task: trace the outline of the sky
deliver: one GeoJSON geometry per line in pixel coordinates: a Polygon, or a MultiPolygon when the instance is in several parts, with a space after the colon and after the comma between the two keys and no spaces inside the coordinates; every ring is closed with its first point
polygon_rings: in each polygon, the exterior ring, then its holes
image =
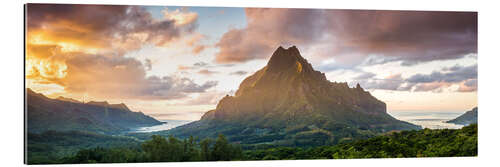
{"type": "Polygon", "coordinates": [[[294,9],[146,6],[29,4],[27,8],[26,65],[26,87],[52,98],[62,96],[82,101],[107,101],[111,103],[126,103],[133,111],[140,111],[159,119],[198,120],[204,112],[215,108],[219,100],[226,95],[233,95],[241,81],[266,65],[273,51],[280,46],[287,47],[295,45],[315,69],[325,73],[327,79],[333,82],[346,82],[352,87],[358,83],[374,96],[387,104],[387,110],[393,112],[422,111],[456,112],[469,110],[477,105],[477,12],[395,11],[368,10],[294,9]]]}

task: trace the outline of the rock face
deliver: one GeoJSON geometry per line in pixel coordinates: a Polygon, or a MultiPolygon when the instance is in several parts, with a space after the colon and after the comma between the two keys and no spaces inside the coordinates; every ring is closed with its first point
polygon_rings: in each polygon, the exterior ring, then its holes
{"type": "Polygon", "coordinates": [[[478,108],[476,107],[469,111],[452,120],[448,121],[447,122],[447,123],[451,123],[463,125],[476,124],[478,121],[478,108]]]}
{"type": "Polygon", "coordinates": [[[229,121],[234,120],[246,122],[252,120],[257,125],[265,126],[269,125],[281,127],[291,124],[297,124],[303,122],[308,122],[320,124],[322,119],[327,120],[335,120],[336,122],[353,123],[366,126],[372,126],[374,122],[367,122],[353,118],[345,118],[343,113],[349,112],[372,117],[387,116],[385,103],[378,100],[362,89],[359,85],[355,88],[349,88],[347,83],[332,83],[328,81],[323,73],[314,70],[311,65],[300,54],[297,48],[293,47],[286,49],[279,47],[274,53],[267,65],[253,75],[245,79],[241,84],[235,96],[227,96],[220,100],[214,113],[214,119],[229,121]]]}
{"type": "Polygon", "coordinates": [[[323,133],[333,141],[336,135],[348,138],[361,134],[375,133],[393,130],[418,129],[418,126],[405,122],[397,120],[386,113],[386,104],[372,96],[369,92],[363,90],[359,84],[353,88],[349,88],[347,83],[329,82],[323,73],[314,70],[310,63],[301,56],[298,49],[294,46],[287,49],[280,47],[274,52],[267,65],[243,81],[234,96],[227,96],[220,100],[215,110],[209,111],[198,121],[172,130],[172,134],[183,135],[203,136],[206,132],[201,133],[196,129],[204,129],[213,132],[209,136],[218,133],[226,133],[224,126],[242,127],[243,130],[256,131],[251,129],[264,129],[265,133],[273,133],[289,135],[289,137],[296,137],[296,134],[305,133],[323,133]]]}
{"type": "Polygon", "coordinates": [[[63,131],[70,131],[74,130],[81,131],[88,131],[109,134],[119,133],[135,127],[157,125],[161,124],[161,122],[140,112],[131,112],[125,104],[109,104],[106,102],[95,102],[83,103],[72,99],[61,97],[55,99],[51,99],[39,93],[34,92],[30,89],[27,89],[27,129],[29,133],[38,133],[50,130],[63,131]]]}

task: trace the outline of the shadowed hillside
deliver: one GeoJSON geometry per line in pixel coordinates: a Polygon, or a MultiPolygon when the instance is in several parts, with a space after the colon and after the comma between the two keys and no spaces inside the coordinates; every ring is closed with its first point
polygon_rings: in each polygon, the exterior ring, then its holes
{"type": "Polygon", "coordinates": [[[462,125],[477,124],[478,120],[478,108],[476,107],[469,111],[452,120],[446,122],[449,123],[459,124],[462,125]]]}
{"type": "Polygon", "coordinates": [[[27,89],[27,117],[28,125],[27,130],[31,133],[38,133],[49,130],[66,131],[76,130],[83,131],[89,131],[101,133],[114,134],[128,130],[131,128],[143,126],[149,126],[161,124],[161,122],[140,112],[133,112],[124,104],[109,104],[106,102],[94,102],[82,103],[72,99],[61,97],[57,99],[51,99],[39,93],[34,92],[30,89],[27,89]]]}

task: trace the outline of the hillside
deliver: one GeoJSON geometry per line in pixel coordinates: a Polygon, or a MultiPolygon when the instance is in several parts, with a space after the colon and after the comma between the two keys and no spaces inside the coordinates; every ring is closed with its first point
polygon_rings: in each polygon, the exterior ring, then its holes
{"type": "Polygon", "coordinates": [[[465,125],[474,124],[478,122],[478,108],[476,107],[469,111],[468,111],[465,113],[454,119],[447,121],[447,123],[452,123],[456,124],[465,125]]]}
{"type": "Polygon", "coordinates": [[[433,130],[429,129],[405,131],[375,137],[368,139],[331,146],[325,146],[306,149],[285,147],[255,150],[250,150],[245,152],[246,158],[250,160],[296,159],[335,159],[358,158],[392,158],[415,157],[452,157],[477,156],[478,152],[478,147],[477,124],[473,124],[459,129],[437,129],[433,130]]]}
{"type": "Polygon", "coordinates": [[[214,137],[220,133],[225,134],[231,141],[246,144],[266,144],[303,146],[330,144],[352,139],[372,137],[379,133],[395,130],[417,129],[421,127],[395,119],[386,112],[386,104],[372,96],[369,92],[365,91],[359,84],[351,89],[347,84],[328,81],[323,73],[314,70],[309,62],[300,55],[299,50],[294,46],[287,49],[280,47],[275,51],[266,66],[244,80],[234,96],[227,96],[220,100],[215,110],[207,111],[200,120],[171,130],[165,133],[181,137],[193,136],[204,137],[214,137]]]}
{"type": "Polygon", "coordinates": [[[143,126],[149,126],[161,124],[161,122],[140,112],[133,112],[124,104],[109,104],[106,102],[94,102],[82,103],[72,99],[61,97],[57,99],[52,99],[47,97],[42,94],[34,92],[30,89],[27,89],[27,130],[31,133],[40,133],[48,130],[65,131],[70,131],[74,130],[95,132],[99,133],[114,134],[129,130],[131,128],[143,126]]]}

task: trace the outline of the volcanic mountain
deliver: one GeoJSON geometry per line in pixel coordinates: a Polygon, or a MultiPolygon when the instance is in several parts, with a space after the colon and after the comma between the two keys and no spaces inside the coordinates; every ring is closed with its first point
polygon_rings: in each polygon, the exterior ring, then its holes
{"type": "Polygon", "coordinates": [[[386,104],[372,96],[369,92],[365,91],[359,84],[352,88],[345,83],[329,82],[323,73],[314,70],[310,63],[300,55],[299,50],[293,46],[287,49],[280,47],[275,51],[266,66],[244,80],[240,85],[234,96],[226,96],[220,100],[215,110],[211,110],[204,114],[200,120],[171,130],[166,133],[182,137],[189,136],[212,137],[220,133],[225,134],[232,141],[248,144],[264,143],[269,144],[294,145],[307,145],[335,143],[345,140],[350,140],[354,138],[366,138],[381,133],[393,130],[417,129],[421,127],[406,122],[400,121],[390,116],[386,111],[386,104]]]}

